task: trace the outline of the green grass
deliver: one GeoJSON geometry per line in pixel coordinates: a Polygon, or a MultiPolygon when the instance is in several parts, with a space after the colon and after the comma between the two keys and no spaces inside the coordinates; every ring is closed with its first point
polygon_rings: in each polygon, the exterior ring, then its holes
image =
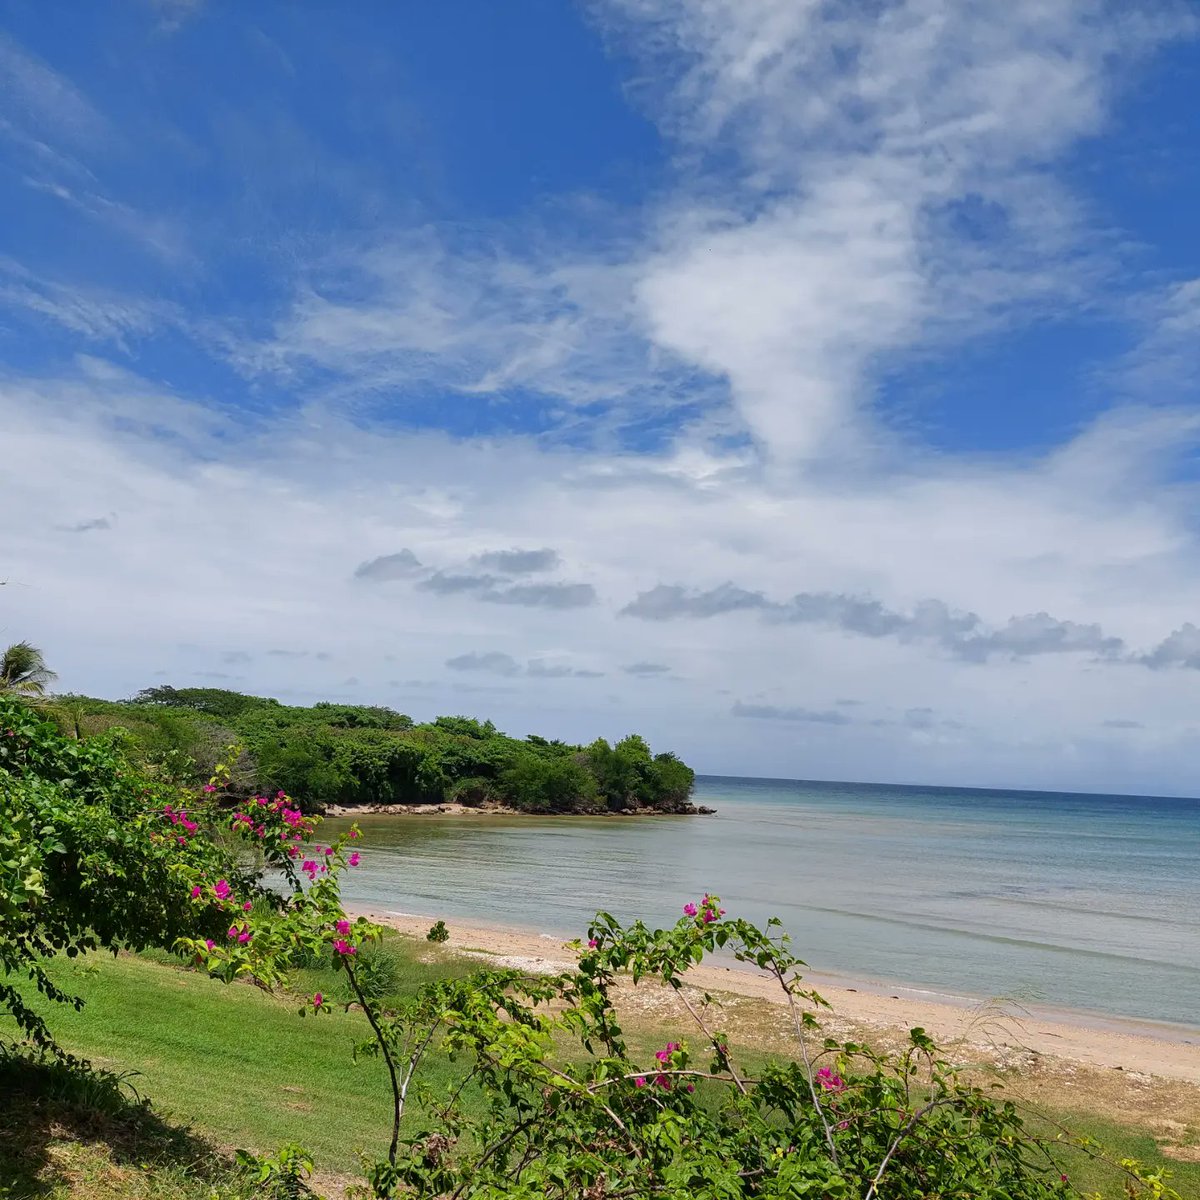
{"type": "MultiPolygon", "coordinates": [[[[49,969],[57,984],[87,1001],[81,1011],[46,1004],[57,1037],[66,1050],[89,1058],[95,1066],[119,1073],[136,1072],[128,1081],[169,1120],[195,1126],[225,1145],[267,1152],[288,1141],[304,1145],[327,1170],[353,1171],[362,1153],[381,1154],[390,1130],[390,1094],[383,1065],[374,1058],[353,1062],[352,1047],[370,1036],[365,1017],[355,1012],[299,1018],[297,999],[269,995],[248,985],[225,985],[180,967],[126,955],[55,961],[49,969]]],[[[448,969],[397,952],[397,990],[408,992],[426,979],[445,975],[448,969]]],[[[329,971],[299,972],[298,985],[338,996],[344,984],[329,971]]],[[[450,1081],[454,1069],[443,1057],[430,1057],[425,1078],[435,1088],[450,1081]]]]}

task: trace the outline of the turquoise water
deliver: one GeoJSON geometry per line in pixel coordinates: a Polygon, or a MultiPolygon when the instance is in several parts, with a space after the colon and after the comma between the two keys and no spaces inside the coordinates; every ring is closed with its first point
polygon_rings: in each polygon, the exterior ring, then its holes
{"type": "Polygon", "coordinates": [[[707,890],[719,893],[728,912],[760,921],[779,915],[812,969],[983,998],[998,997],[1200,1027],[1200,800],[950,789],[701,777],[695,799],[719,808],[716,816],[687,818],[365,817],[362,867],[346,876],[346,901],[389,910],[511,925],[576,937],[597,908],[657,923],[674,921],[685,901],[707,890]]]}

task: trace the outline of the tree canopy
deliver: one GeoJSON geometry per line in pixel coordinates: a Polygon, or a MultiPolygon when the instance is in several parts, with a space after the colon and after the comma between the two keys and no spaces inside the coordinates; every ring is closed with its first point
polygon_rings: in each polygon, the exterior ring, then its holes
{"type": "Polygon", "coordinates": [[[44,695],[47,687],[58,676],[46,666],[42,652],[26,640],[9,645],[0,656],[0,693],[6,692],[29,697],[39,697],[44,695]]]}
{"type": "Polygon", "coordinates": [[[125,703],[74,696],[59,698],[58,715],[63,728],[78,735],[122,728],[131,754],[161,774],[182,783],[205,780],[233,742],[241,748],[229,764],[234,793],[282,790],[300,798],[311,811],[333,805],[461,803],[474,806],[494,805],[541,813],[689,812],[695,773],[672,752],[654,753],[642,737],[634,733],[612,744],[601,738],[584,747],[535,735],[520,739],[501,732],[492,721],[447,714],[424,724],[387,707],[322,702],[306,707],[222,689],[158,686],[142,690],[125,703]]]}

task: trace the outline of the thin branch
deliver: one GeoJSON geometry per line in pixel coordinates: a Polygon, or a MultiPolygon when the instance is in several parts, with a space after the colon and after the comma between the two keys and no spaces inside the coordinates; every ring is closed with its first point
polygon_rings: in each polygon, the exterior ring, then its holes
{"type": "Polygon", "coordinates": [[[840,1164],[830,1125],[819,1098],[814,1080],[813,1070],[801,1019],[792,988],[785,979],[782,971],[777,964],[772,964],[772,971],[787,997],[804,1063],[810,1094],[821,1121],[833,1163],[840,1168],[840,1164]]]}
{"type": "Polygon", "coordinates": [[[745,1097],[747,1090],[739,1076],[728,1053],[718,1041],[706,1025],[702,1018],[684,994],[682,985],[675,988],[676,995],[684,1005],[714,1048],[719,1058],[723,1061],[740,1093],[745,1097]]]}
{"type": "Polygon", "coordinates": [[[884,1157],[865,1196],[864,1200],[873,1200],[877,1192],[877,1188],[890,1161],[904,1139],[926,1114],[936,1108],[957,1102],[957,1097],[943,1097],[928,1104],[916,1112],[897,1134],[884,1157]]]}
{"type": "Polygon", "coordinates": [[[393,1094],[394,1114],[392,1134],[389,1151],[389,1164],[394,1167],[398,1147],[400,1123],[404,1100],[397,1074],[396,1066],[387,1042],[376,1017],[364,996],[349,959],[344,959],[344,965],[353,990],[370,1024],[387,1066],[393,1094]]]}

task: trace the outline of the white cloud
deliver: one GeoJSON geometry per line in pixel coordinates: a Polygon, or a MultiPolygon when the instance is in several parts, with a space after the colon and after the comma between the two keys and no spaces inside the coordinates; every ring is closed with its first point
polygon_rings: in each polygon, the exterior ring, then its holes
{"type": "MultiPolygon", "coordinates": [[[[634,214],[576,202],[590,238],[551,237],[532,220],[473,232],[380,221],[373,235],[319,245],[280,286],[288,297],[261,339],[213,312],[187,322],[249,375],[284,384],[295,403],[266,418],[199,405],[96,357],[0,385],[5,460],[0,511],[24,514],[4,548],[1,625],[43,644],[67,687],[120,694],[160,676],[181,684],[242,653],[243,687],[295,698],[353,696],[433,712],[460,709],[467,694],[510,730],[582,739],[639,730],[705,769],[766,774],[1188,791],[1199,737],[1189,696],[1200,645],[1200,559],[1193,527],[1197,488],[1174,477],[1174,463],[1200,433],[1194,413],[1129,403],[1050,451],[1009,456],[936,455],[886,432],[873,407],[885,371],[988,329],[1071,309],[1118,266],[1097,249],[1087,206],[1056,174],[1057,157],[1102,129],[1117,92],[1115,69],[1183,26],[1096,3],[1019,0],[997,7],[900,0],[865,11],[806,0],[614,0],[594,7],[600,27],[647,57],[637,95],[676,153],[674,179],[634,214]],[[410,430],[462,406],[487,419],[509,404],[535,434],[465,438],[410,430]],[[634,454],[614,435],[673,413],[673,436],[634,454]],[[635,621],[617,616],[629,604],[700,619],[635,621]],[[63,533],[100,513],[114,514],[101,537],[63,533]],[[1100,732],[1116,720],[1145,726],[1116,746],[1100,732]],[[654,679],[671,677],[672,705],[656,704],[654,679]]],[[[89,341],[129,342],[163,314],[146,302],[47,284],[16,268],[4,276],[5,297],[89,341]]],[[[84,98],[34,74],[20,144],[85,121],[84,98]]],[[[1152,305],[1155,335],[1184,347],[1196,299],[1185,283],[1152,305]]],[[[91,195],[85,175],[46,158],[39,181],[71,204],[91,195]]],[[[1162,356],[1150,339],[1132,363],[1126,396],[1145,394],[1134,367],[1162,356]]]]}
{"type": "Polygon", "coordinates": [[[747,612],[666,624],[618,617],[618,610],[665,575],[704,590],[731,578],[753,580],[769,596],[870,591],[889,612],[907,613],[930,592],[999,630],[1013,613],[1048,611],[1138,646],[1184,648],[1170,637],[1200,612],[1200,569],[1190,526],[1193,489],[1145,489],[1148,466],[1192,430],[1160,413],[1099,426],[1048,458],[979,468],[934,459],[831,486],[721,463],[688,447],[654,457],[554,450],[521,438],[469,443],[439,435],[368,432],[318,413],[249,430],[90,359],[68,380],[4,383],[0,398],[8,470],[0,484],[0,510],[27,514],[6,542],[0,576],[23,584],[0,593],[0,626],[44,646],[67,688],[122,695],[147,684],[160,669],[176,685],[218,669],[231,648],[253,655],[236,685],[285,698],[339,697],[356,677],[355,697],[413,709],[418,716],[462,710],[464,670],[447,670],[448,659],[502,677],[505,690],[480,692],[471,706],[513,730],[582,739],[639,729],[710,771],[1187,790],[1197,737],[1190,670],[1146,670],[1072,653],[968,663],[919,641],[856,636],[828,623],[768,623],[747,612]],[[500,607],[396,584],[368,586],[353,577],[358,565],[405,546],[420,563],[464,562],[487,546],[554,546],[569,569],[593,581],[598,603],[587,609],[500,607]],[[788,718],[789,738],[768,735],[770,720],[732,720],[722,689],[759,710],[836,712],[840,696],[865,697],[834,741],[819,735],[820,723],[788,718]],[[1146,725],[1115,759],[1095,738],[1115,712],[1146,725]],[[665,708],[645,685],[649,666],[669,664],[689,681],[665,708]],[[90,538],[56,531],[96,512],[116,514],[110,529],[90,538]],[[1150,563],[1154,589],[1111,587],[1112,578],[1140,579],[1150,563]],[[396,685],[396,661],[427,686],[396,685]],[[903,715],[927,707],[939,714],[932,727],[903,715]],[[610,677],[607,692],[587,684],[593,673],[610,677]],[[1132,479],[1142,491],[1132,506],[1124,493],[1132,479]]]}

